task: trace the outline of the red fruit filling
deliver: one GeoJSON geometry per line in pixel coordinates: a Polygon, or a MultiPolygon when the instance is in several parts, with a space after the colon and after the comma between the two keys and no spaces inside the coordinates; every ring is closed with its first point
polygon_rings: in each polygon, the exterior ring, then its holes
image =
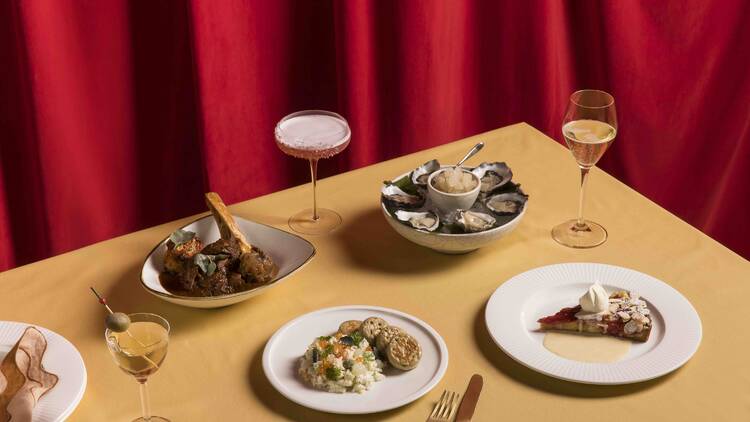
{"type": "Polygon", "coordinates": [[[545,317],[538,320],[539,323],[548,324],[553,324],[569,322],[577,320],[575,314],[581,311],[581,306],[579,305],[574,307],[568,308],[564,308],[555,314],[550,316],[545,317]]]}

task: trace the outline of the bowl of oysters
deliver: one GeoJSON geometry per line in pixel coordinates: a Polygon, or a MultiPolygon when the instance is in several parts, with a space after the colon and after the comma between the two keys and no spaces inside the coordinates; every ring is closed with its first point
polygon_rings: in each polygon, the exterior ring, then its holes
{"type": "Polygon", "coordinates": [[[436,160],[431,160],[412,170],[384,183],[381,189],[381,207],[387,222],[400,235],[415,243],[443,253],[458,254],[470,252],[499,239],[512,231],[520,222],[525,212],[529,196],[522,191],[519,184],[513,182],[511,168],[505,162],[485,162],[475,167],[458,167],[442,165],[436,160]],[[451,202],[452,197],[471,198],[476,194],[474,201],[467,205],[466,201],[455,200],[451,202]]]}

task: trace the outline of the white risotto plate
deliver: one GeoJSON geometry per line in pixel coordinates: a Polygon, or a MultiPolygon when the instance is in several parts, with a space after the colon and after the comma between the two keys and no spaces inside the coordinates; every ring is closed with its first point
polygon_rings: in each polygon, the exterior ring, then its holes
{"type": "Polygon", "coordinates": [[[47,371],[58,376],[58,381],[56,385],[40,398],[33,411],[32,422],[56,422],[65,420],[75,409],[83,397],[87,382],[87,372],[82,358],[78,351],[68,340],[51,330],[31,324],[7,321],[0,321],[0,362],[7,355],[23,334],[27,327],[34,326],[43,334],[47,341],[47,348],[43,356],[42,364],[47,371]]]}
{"type": "Polygon", "coordinates": [[[589,263],[566,263],[537,268],[512,277],[498,288],[487,302],[485,318],[489,333],[497,345],[514,360],[536,371],[560,379],[582,383],[608,385],[633,383],[654,379],[677,369],[688,361],[698,349],[702,335],[701,321],[696,311],[687,299],[669,285],[651,276],[629,269],[610,265],[589,263]],[[556,313],[562,308],[577,305],[579,298],[593,282],[598,282],[610,293],[616,290],[626,290],[638,293],[649,306],[654,324],[648,341],[644,343],[633,342],[629,354],[620,361],[612,363],[585,363],[562,358],[543,347],[544,333],[537,331],[539,318],[556,313]]]}
{"type": "Polygon", "coordinates": [[[433,328],[414,316],[392,309],[362,305],[353,305],[323,309],[297,317],[280,328],[268,341],[263,354],[263,369],[270,383],[283,395],[290,400],[308,408],[337,414],[365,414],[390,410],[413,402],[427,393],[441,380],[448,366],[448,351],[445,342],[433,328]],[[374,383],[370,389],[362,394],[352,393],[337,394],[315,389],[303,383],[297,373],[300,358],[316,337],[335,333],[342,322],[349,320],[363,320],[372,316],[380,317],[390,324],[402,328],[417,339],[423,351],[419,365],[411,371],[401,371],[391,368],[384,370],[385,379],[374,383]]]}

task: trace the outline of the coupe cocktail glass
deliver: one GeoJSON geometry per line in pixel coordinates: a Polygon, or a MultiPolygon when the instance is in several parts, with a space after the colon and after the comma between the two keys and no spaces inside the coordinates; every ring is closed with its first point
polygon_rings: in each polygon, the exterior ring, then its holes
{"type": "Polygon", "coordinates": [[[313,196],[313,207],[302,211],[290,217],[289,226],[296,232],[315,235],[328,233],[340,225],[342,221],[341,216],[333,210],[318,208],[316,194],[317,172],[317,164],[320,159],[329,158],[341,152],[348,146],[351,135],[351,131],[347,122],[343,117],[336,113],[320,110],[307,110],[290,114],[279,121],[275,129],[275,137],[278,147],[285,153],[294,157],[305,159],[309,161],[312,182],[313,196]]]}

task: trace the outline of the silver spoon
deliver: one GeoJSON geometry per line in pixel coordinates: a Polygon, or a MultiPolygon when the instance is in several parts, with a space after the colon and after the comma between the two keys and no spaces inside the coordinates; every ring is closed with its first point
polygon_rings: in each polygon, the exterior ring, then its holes
{"type": "Polygon", "coordinates": [[[473,156],[478,152],[484,147],[484,142],[480,142],[473,146],[467,153],[454,167],[457,168],[461,166],[464,162],[473,156]]]}

